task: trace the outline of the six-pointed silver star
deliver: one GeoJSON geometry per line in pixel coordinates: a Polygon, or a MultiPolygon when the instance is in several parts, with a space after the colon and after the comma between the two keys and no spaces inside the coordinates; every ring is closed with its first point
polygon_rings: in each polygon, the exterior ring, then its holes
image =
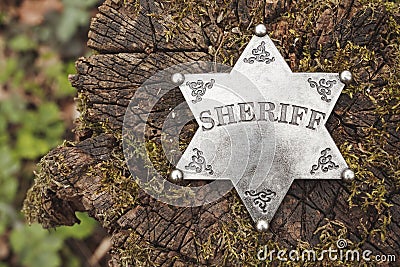
{"type": "Polygon", "coordinates": [[[182,171],[184,180],[210,180],[227,179],[231,181],[256,224],[268,225],[290,187],[294,179],[340,179],[341,174],[349,168],[327,130],[324,126],[345,84],[341,81],[339,73],[293,73],[269,37],[260,35],[254,36],[230,73],[186,74],[180,88],[197,122],[199,127],[188,147],[177,164],[177,168],[182,171]]]}

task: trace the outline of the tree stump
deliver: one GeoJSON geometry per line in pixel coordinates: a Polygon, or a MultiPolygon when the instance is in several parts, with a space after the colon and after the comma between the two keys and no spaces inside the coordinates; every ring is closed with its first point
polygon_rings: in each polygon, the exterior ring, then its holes
{"type": "MultiPolygon", "coordinates": [[[[257,253],[265,244],[270,249],[314,249],[318,251],[331,247],[336,249],[336,241],[340,238],[347,240],[349,248],[369,249],[376,254],[395,255],[400,261],[400,183],[399,158],[400,48],[400,11],[398,3],[377,1],[306,1],[218,0],[214,1],[106,0],[91,23],[88,45],[97,52],[87,58],[81,58],[76,62],[77,74],[70,76],[71,83],[77,90],[77,100],[81,116],[76,125],[77,140],[65,144],[51,151],[40,161],[34,185],[28,193],[24,205],[24,212],[30,222],[37,221],[47,228],[78,223],[75,212],[84,211],[99,221],[112,237],[111,266],[255,266],[268,263],[256,258],[257,253]],[[221,62],[233,65],[253,34],[253,27],[260,22],[265,23],[274,42],[294,72],[337,72],[350,68],[356,81],[343,92],[327,124],[328,129],[349,165],[356,173],[357,179],[348,185],[342,181],[316,181],[296,180],[275,215],[268,232],[258,233],[241,201],[233,191],[215,203],[195,208],[182,208],[170,206],[151,198],[136,185],[125,164],[121,142],[121,129],[126,108],[138,87],[157,71],[178,63],[200,60],[221,62]]],[[[160,114],[168,113],[168,107],[183,102],[183,96],[175,94],[166,105],[161,105],[160,114]]],[[[318,265],[343,266],[341,261],[321,261],[318,265]]],[[[153,128],[153,138],[156,145],[160,129],[149,123],[148,127],[153,128]]],[[[357,262],[346,262],[350,266],[362,265],[357,262]]],[[[284,264],[274,259],[274,265],[284,264]]],[[[293,262],[294,267],[304,262],[293,262]]]]}

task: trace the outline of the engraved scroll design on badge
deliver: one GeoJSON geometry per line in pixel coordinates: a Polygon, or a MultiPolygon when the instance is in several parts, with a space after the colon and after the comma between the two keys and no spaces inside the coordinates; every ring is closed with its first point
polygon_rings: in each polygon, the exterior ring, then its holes
{"type": "Polygon", "coordinates": [[[329,80],[323,79],[325,78],[320,79],[318,83],[312,80],[312,78],[308,78],[308,83],[310,84],[311,88],[316,88],[318,93],[321,95],[321,100],[322,100],[329,103],[330,101],[331,103],[331,99],[328,98],[329,95],[331,95],[331,89],[336,82],[336,80],[329,80]]]}
{"type": "Polygon", "coordinates": [[[329,148],[327,148],[321,151],[321,156],[318,161],[318,163],[317,165],[313,165],[311,170],[310,172],[311,174],[315,174],[317,170],[321,167],[321,169],[323,172],[327,172],[330,170],[339,168],[339,165],[338,165],[332,161],[332,155],[328,154],[328,153],[331,149],[329,148]]]}
{"type": "Polygon", "coordinates": [[[264,62],[267,64],[271,63],[271,62],[275,61],[275,57],[271,57],[270,59],[270,54],[267,50],[266,52],[265,42],[263,40],[260,45],[255,49],[252,50],[252,54],[253,56],[248,58],[244,58],[244,62],[247,63],[252,64],[257,61],[258,62],[264,62]]]}
{"type": "Polygon", "coordinates": [[[265,213],[268,211],[267,207],[267,203],[269,203],[272,199],[272,198],[276,196],[276,192],[273,191],[269,189],[265,190],[267,191],[261,191],[257,193],[255,190],[245,191],[245,196],[247,196],[253,199],[253,201],[254,205],[258,207],[261,211],[265,213]]]}
{"type": "Polygon", "coordinates": [[[211,165],[207,165],[206,160],[203,155],[203,152],[200,150],[194,147],[193,152],[195,152],[195,155],[192,156],[192,160],[189,164],[185,166],[185,169],[189,170],[193,170],[197,173],[204,171],[211,175],[214,173],[214,172],[211,165]]]}
{"type": "Polygon", "coordinates": [[[186,85],[192,90],[191,95],[196,98],[191,102],[195,104],[201,101],[202,101],[202,96],[204,96],[206,92],[207,88],[208,90],[212,88],[216,80],[212,79],[208,82],[204,84],[204,81],[200,80],[193,82],[187,82],[186,85]]]}

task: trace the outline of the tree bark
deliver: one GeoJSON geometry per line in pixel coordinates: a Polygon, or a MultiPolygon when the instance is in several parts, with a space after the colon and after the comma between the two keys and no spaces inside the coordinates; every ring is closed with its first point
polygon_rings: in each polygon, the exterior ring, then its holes
{"type": "MultiPolygon", "coordinates": [[[[24,208],[29,221],[39,221],[46,228],[77,223],[74,211],[85,211],[98,220],[110,234],[113,242],[111,266],[254,266],[261,263],[255,256],[262,246],[267,245],[271,248],[312,248],[320,250],[334,244],[338,238],[348,239],[349,247],[373,250],[377,254],[391,254],[400,257],[399,134],[399,76],[397,72],[400,66],[399,29],[400,14],[398,4],[372,2],[368,5],[349,0],[338,4],[334,2],[237,0],[225,1],[178,1],[169,3],[157,0],[128,1],[106,0],[91,23],[88,45],[98,52],[87,58],[81,58],[76,62],[77,74],[70,77],[71,84],[77,89],[81,115],[76,127],[77,139],[53,150],[41,160],[35,183],[28,193],[24,208]],[[137,88],[157,71],[179,63],[199,60],[235,63],[251,36],[253,26],[261,22],[265,23],[273,40],[294,71],[340,71],[348,68],[354,73],[355,83],[342,94],[327,124],[328,129],[350,166],[357,171],[357,180],[349,184],[340,181],[316,181],[296,180],[278,210],[267,233],[257,233],[247,212],[234,191],[215,203],[195,208],[181,208],[166,205],[152,198],[137,187],[124,162],[121,144],[121,130],[125,111],[137,88]]],[[[183,97],[178,93],[159,107],[160,114],[166,115],[169,108],[183,101],[183,97]]],[[[157,125],[149,123],[155,141],[160,134],[157,125]]],[[[342,266],[338,261],[323,264],[342,266]]]]}

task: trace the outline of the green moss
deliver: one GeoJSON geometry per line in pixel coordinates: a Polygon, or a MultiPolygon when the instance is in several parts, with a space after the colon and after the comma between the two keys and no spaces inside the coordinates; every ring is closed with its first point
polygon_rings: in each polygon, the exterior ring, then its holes
{"type": "Polygon", "coordinates": [[[34,172],[35,176],[34,185],[28,190],[26,198],[25,198],[22,211],[30,224],[37,222],[41,223],[46,228],[50,228],[55,226],[52,220],[52,217],[45,208],[46,205],[47,193],[49,189],[56,190],[59,188],[64,188],[70,186],[67,184],[61,184],[55,180],[53,171],[57,170],[57,174],[61,174],[67,177],[71,171],[71,169],[63,164],[63,156],[59,155],[53,159],[43,158],[38,165],[38,171],[34,172]]]}
{"type": "Polygon", "coordinates": [[[102,212],[100,211],[97,215],[98,219],[101,221],[103,226],[106,227],[115,222],[114,220],[117,219],[127,211],[133,208],[136,202],[136,198],[138,194],[138,187],[136,183],[132,178],[129,172],[124,168],[125,164],[122,155],[115,155],[112,160],[103,162],[88,169],[87,175],[94,175],[102,177],[101,184],[98,194],[106,192],[110,199],[110,204],[113,206],[102,212]]]}
{"type": "Polygon", "coordinates": [[[80,113],[80,115],[76,122],[76,126],[74,132],[79,135],[87,131],[91,131],[91,136],[94,137],[104,133],[108,134],[112,134],[117,140],[122,140],[122,135],[121,131],[117,131],[109,126],[109,120],[93,122],[87,119],[88,115],[87,113],[89,108],[87,107],[89,101],[88,99],[87,93],[83,92],[78,92],[78,96],[75,100],[77,104],[77,109],[80,113]]]}
{"type": "Polygon", "coordinates": [[[208,17],[209,12],[212,12],[216,19],[218,20],[217,16],[223,15],[230,11],[230,7],[234,1],[230,0],[215,1],[217,0],[210,1],[182,0],[174,0],[172,1],[164,1],[169,4],[163,6],[166,10],[171,16],[171,23],[164,25],[167,29],[166,33],[167,39],[171,39],[175,37],[175,35],[181,32],[187,31],[189,29],[187,25],[186,26],[184,20],[188,19],[192,21],[201,21],[201,17],[208,17]]]}
{"type": "Polygon", "coordinates": [[[218,249],[222,256],[216,260],[220,261],[221,266],[226,266],[229,264],[244,266],[260,266],[261,261],[257,259],[257,252],[266,245],[267,245],[269,249],[282,249],[279,244],[270,240],[272,233],[259,233],[255,232],[253,224],[238,195],[234,193],[229,197],[231,203],[230,208],[231,213],[235,219],[227,222],[221,222],[209,236],[207,241],[202,243],[198,242],[197,243],[200,248],[201,256],[205,261],[213,257],[214,257],[214,251],[218,249]]]}
{"type": "Polygon", "coordinates": [[[121,262],[121,266],[158,266],[150,259],[150,255],[158,250],[148,242],[144,241],[135,231],[131,231],[122,248],[116,248],[112,251],[120,255],[121,262]]]}

